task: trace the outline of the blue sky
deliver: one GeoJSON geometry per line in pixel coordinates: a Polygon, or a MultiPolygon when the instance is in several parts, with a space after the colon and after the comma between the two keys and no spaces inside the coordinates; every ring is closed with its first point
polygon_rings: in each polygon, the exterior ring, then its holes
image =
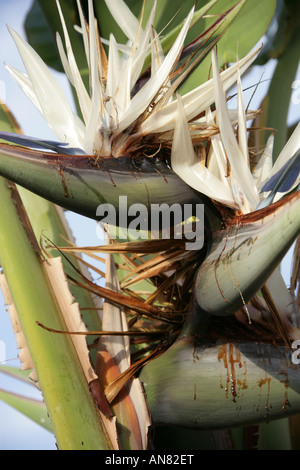
{"type": "MultiPolygon", "coordinates": [[[[10,77],[4,66],[6,62],[23,71],[23,66],[13,42],[6,28],[6,23],[24,36],[23,23],[25,16],[32,4],[32,0],[12,0],[0,2],[0,97],[10,108],[19,122],[25,134],[53,139],[53,134],[34,107],[10,77]]],[[[52,435],[46,431],[6,405],[0,402],[0,450],[12,449],[16,450],[27,449],[55,449],[55,441],[52,435]]],[[[18,366],[16,344],[8,316],[3,304],[3,300],[0,292],[0,341],[5,341],[5,357],[8,365],[18,366]]],[[[81,219],[78,215],[70,217],[72,227],[79,244],[86,244],[95,242],[95,222],[81,219]]],[[[19,382],[12,379],[7,379],[0,374],[0,387],[26,394],[26,395],[40,398],[39,392],[32,388],[20,386],[19,382]]],[[[244,87],[255,84],[264,72],[264,79],[270,79],[274,64],[269,69],[255,68],[243,81],[244,87]]],[[[294,122],[300,118],[300,104],[296,103],[291,105],[289,116],[289,123],[294,122]]],[[[266,91],[268,84],[264,82],[252,102],[252,108],[258,107],[262,96],[266,91]]],[[[57,75],[58,80],[65,89],[71,101],[71,94],[63,76],[57,75]]],[[[289,258],[285,264],[286,268],[285,277],[289,278],[290,264],[289,258]]],[[[247,99],[247,94],[245,100],[250,99],[250,91],[247,99]]],[[[0,358],[0,362],[5,358],[0,358]]]]}

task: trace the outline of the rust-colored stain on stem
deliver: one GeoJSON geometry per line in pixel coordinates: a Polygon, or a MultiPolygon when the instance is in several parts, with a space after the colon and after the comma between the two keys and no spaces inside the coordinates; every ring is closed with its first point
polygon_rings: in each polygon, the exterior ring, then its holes
{"type": "MultiPolygon", "coordinates": [[[[218,360],[223,362],[224,366],[226,370],[226,384],[225,386],[226,398],[228,398],[228,392],[230,387],[231,394],[233,402],[236,402],[237,392],[237,384],[243,389],[247,388],[246,382],[246,378],[243,380],[237,379],[235,369],[236,365],[241,369],[243,365],[241,361],[241,354],[239,349],[232,343],[227,344],[223,344],[219,346],[218,360]]],[[[220,378],[220,388],[224,388],[221,373],[220,378]]],[[[246,366],[244,374],[246,375],[246,366]]]]}

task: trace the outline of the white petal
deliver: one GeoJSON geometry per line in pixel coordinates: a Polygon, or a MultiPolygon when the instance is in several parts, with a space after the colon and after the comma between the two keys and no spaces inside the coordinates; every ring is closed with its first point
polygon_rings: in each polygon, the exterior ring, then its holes
{"type": "Polygon", "coordinates": [[[112,33],[110,36],[109,48],[108,65],[106,88],[106,95],[108,100],[106,103],[106,108],[107,112],[110,117],[110,128],[116,127],[118,122],[118,112],[116,103],[117,97],[118,84],[121,76],[120,71],[121,66],[117,43],[116,42],[115,38],[112,33]]]}
{"type": "Polygon", "coordinates": [[[170,73],[182,49],[186,35],[188,31],[194,12],[194,7],[188,15],[184,24],[172,47],[168,53],[163,63],[155,76],[150,78],[140,91],[133,97],[129,108],[119,125],[121,131],[125,129],[131,124],[147,109],[154,97],[169,78],[170,73]]]}
{"type": "Polygon", "coordinates": [[[239,67],[237,67],[237,83],[238,105],[238,139],[239,145],[241,152],[244,157],[246,163],[249,165],[249,156],[248,149],[247,134],[246,117],[244,101],[241,79],[239,67]]]}
{"type": "Polygon", "coordinates": [[[300,147],[300,122],[299,122],[288,141],[280,153],[273,167],[270,177],[272,176],[280,170],[285,164],[297,151],[300,147]]]}
{"type": "Polygon", "coordinates": [[[257,188],[260,190],[264,184],[270,177],[272,170],[272,157],[274,141],[274,133],[268,139],[266,146],[262,155],[252,174],[257,188]]]}
{"type": "MultiPolygon", "coordinates": [[[[67,57],[63,54],[63,50],[61,46],[61,42],[62,41],[58,40],[58,44],[60,44],[59,51],[60,49],[61,56],[66,66],[68,64],[67,70],[77,94],[78,100],[82,113],[85,122],[87,121],[89,114],[91,105],[91,101],[84,84],[75,59],[67,29],[61,9],[60,5],[58,0],[57,1],[57,5],[63,29],[66,47],[67,49],[67,57]]],[[[60,38],[59,33],[58,36],[60,38]]]]}
{"type": "MultiPolygon", "coordinates": [[[[132,49],[132,44],[121,44],[117,43],[117,47],[118,51],[127,56],[130,56],[132,49]]],[[[102,36],[101,39],[102,44],[109,46],[110,42],[111,41],[104,38],[102,36]]]]}
{"type": "MultiPolygon", "coordinates": [[[[186,115],[188,120],[189,121],[202,112],[204,112],[214,101],[214,91],[213,78],[193,90],[182,97],[186,115]]],[[[151,114],[141,125],[140,129],[142,134],[148,134],[158,132],[166,132],[174,129],[177,111],[177,105],[175,101],[158,111],[151,114]]],[[[236,63],[221,73],[221,78],[224,91],[226,91],[235,83],[236,79],[237,64],[236,63]]],[[[241,73],[245,72],[258,55],[260,49],[251,53],[241,60],[239,63],[241,73]]]]}
{"type": "Polygon", "coordinates": [[[157,73],[165,58],[165,57],[161,43],[158,35],[154,29],[152,31],[151,53],[151,76],[155,76],[157,73]]]}
{"type": "Polygon", "coordinates": [[[111,34],[110,37],[109,47],[108,66],[107,80],[106,89],[106,93],[108,97],[114,97],[120,77],[120,63],[118,49],[117,44],[115,38],[113,34],[111,34]]]}
{"type": "Polygon", "coordinates": [[[222,141],[234,175],[235,180],[237,181],[239,186],[242,205],[245,205],[246,211],[255,209],[259,201],[258,193],[252,177],[252,175],[238,144],[233,130],[228,111],[225,95],[222,88],[222,84],[218,68],[217,59],[215,49],[212,53],[213,77],[214,81],[215,100],[218,120],[222,141]]]}
{"type": "Polygon", "coordinates": [[[20,35],[10,28],[8,29],[14,40],[24,63],[33,89],[44,117],[47,122],[60,141],[67,142],[72,146],[82,148],[82,143],[79,137],[81,133],[83,125],[78,128],[78,120],[76,120],[67,100],[63,92],[43,61],[33,49],[30,45],[26,43],[20,35]]]}
{"type": "Polygon", "coordinates": [[[128,7],[123,0],[104,0],[110,12],[119,26],[127,37],[134,43],[136,38],[139,27],[139,22],[128,7]]]}
{"type": "Polygon", "coordinates": [[[142,70],[144,64],[145,58],[151,46],[149,43],[150,38],[154,20],[156,9],[157,0],[155,0],[152,7],[147,23],[145,30],[141,30],[139,34],[138,46],[135,52],[134,51],[134,56],[132,68],[131,87],[132,88],[138,79],[142,70]]]}
{"type": "Polygon", "coordinates": [[[56,36],[56,41],[60,58],[64,71],[70,83],[74,86],[74,82],[71,69],[69,64],[68,59],[65,53],[63,43],[59,33],[57,31],[56,36]]]}
{"type": "Polygon", "coordinates": [[[98,71],[98,64],[97,41],[93,5],[92,0],[89,0],[88,4],[89,8],[89,34],[90,56],[90,74],[91,94],[92,104],[91,102],[90,113],[86,125],[85,141],[84,146],[87,153],[93,154],[96,150],[96,148],[102,147],[101,139],[102,140],[99,130],[101,113],[103,115],[104,108],[102,100],[102,91],[98,71]]]}
{"type": "Polygon", "coordinates": [[[13,67],[8,65],[5,66],[13,78],[18,84],[34,105],[39,111],[42,115],[42,110],[39,103],[38,99],[33,88],[30,80],[27,74],[23,73],[24,72],[19,71],[13,67]]]}
{"type": "MultiPolygon", "coordinates": [[[[225,151],[222,142],[220,134],[218,134],[211,136],[211,150],[208,159],[208,164],[207,166],[210,172],[212,172],[216,176],[220,178],[226,188],[230,189],[227,176],[227,170],[228,164],[225,151]]],[[[208,108],[206,113],[207,117],[207,124],[215,124],[214,118],[210,108],[208,108]]]]}
{"type": "Polygon", "coordinates": [[[77,6],[79,14],[81,26],[81,33],[83,37],[83,39],[84,47],[87,61],[88,65],[90,61],[89,46],[89,41],[87,31],[86,24],[84,16],[82,9],[80,0],[77,0],[77,6]]]}
{"type": "Polygon", "coordinates": [[[228,206],[237,207],[228,188],[224,186],[220,179],[216,178],[203,164],[197,161],[197,157],[194,150],[189,132],[189,126],[184,111],[182,99],[178,95],[177,102],[178,110],[171,154],[171,165],[174,172],[184,181],[190,186],[201,193],[228,206]]]}
{"type": "MultiPolygon", "coordinates": [[[[129,337],[125,335],[123,336],[101,336],[101,346],[105,348],[115,359],[121,373],[125,371],[130,365],[130,350],[129,337]]],[[[108,302],[104,302],[102,327],[103,331],[113,331],[120,332],[128,330],[126,316],[123,310],[113,305],[108,302]]],[[[120,288],[113,257],[110,253],[106,258],[106,287],[116,292],[120,292],[120,288]]]]}
{"type": "Polygon", "coordinates": [[[116,102],[119,114],[119,119],[122,120],[122,115],[126,112],[130,105],[131,101],[131,80],[132,62],[132,58],[129,56],[128,60],[124,61],[121,68],[120,72],[120,76],[118,85],[118,89],[114,97],[116,102]]]}

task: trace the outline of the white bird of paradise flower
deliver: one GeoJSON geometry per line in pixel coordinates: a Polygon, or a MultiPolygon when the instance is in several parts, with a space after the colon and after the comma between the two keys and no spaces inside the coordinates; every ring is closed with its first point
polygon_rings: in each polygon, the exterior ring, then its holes
{"type": "MultiPolygon", "coordinates": [[[[101,51],[102,45],[96,28],[92,0],[88,2],[90,28],[86,28],[84,15],[79,0],[77,2],[81,25],[77,29],[81,32],[89,68],[90,92],[87,91],[78,68],[60,5],[58,0],[57,5],[63,28],[66,52],[61,37],[57,32],[57,45],[65,72],[70,82],[75,88],[83,118],[83,121],[73,112],[62,91],[46,65],[34,50],[16,32],[9,28],[28,73],[23,73],[8,65],[8,70],[44,117],[50,127],[61,142],[83,154],[118,157],[125,154],[128,149],[145,136],[155,136],[159,142],[165,140],[172,144],[171,163],[173,171],[190,186],[210,198],[236,210],[240,213],[247,213],[256,209],[268,196],[270,192],[261,192],[264,183],[281,171],[300,146],[300,124],[272,167],[272,135],[255,170],[251,174],[248,151],[246,121],[254,115],[245,111],[240,76],[253,62],[259,53],[260,47],[221,73],[218,69],[216,51],[212,50],[213,78],[181,97],[174,95],[183,77],[171,84],[171,75],[175,68],[194,14],[194,7],[189,13],[173,45],[165,57],[163,53],[159,36],[153,28],[156,6],[155,0],[145,30],[123,0],[105,0],[109,10],[128,38],[127,45],[118,45],[113,34],[110,35],[108,60],[105,66],[101,51]],[[199,161],[195,152],[194,143],[201,132],[208,133],[209,126],[217,126],[220,132],[210,136],[212,144],[210,154],[206,165],[199,161]],[[151,76],[136,93],[132,93],[139,77],[146,57],[151,52],[151,76]],[[238,93],[238,110],[234,112],[228,110],[225,93],[236,82],[238,93]],[[239,131],[237,139],[233,128],[237,123],[239,131]],[[216,103],[216,111],[211,111],[212,103],[216,103]],[[205,113],[205,117],[197,120],[200,113],[205,113]]],[[[299,174],[293,184],[291,190],[299,183],[299,174]]]]}
{"type": "MultiPolygon", "coordinates": [[[[40,112],[60,142],[47,142],[37,139],[0,133],[1,137],[16,143],[22,142],[33,148],[49,148],[61,154],[91,155],[95,157],[120,157],[131,154],[136,149],[147,148],[147,142],[152,141],[169,149],[171,167],[174,173],[197,192],[235,211],[235,215],[248,214],[284,195],[296,187],[300,181],[298,173],[282,192],[277,180],[284,179],[295,160],[299,161],[300,135],[300,123],[273,165],[272,160],[273,135],[270,139],[258,164],[252,172],[250,166],[246,122],[254,117],[255,113],[245,111],[240,77],[253,62],[259,53],[260,48],[250,52],[247,56],[223,71],[219,71],[216,52],[212,49],[212,62],[213,78],[182,96],[176,93],[190,66],[172,82],[174,71],[178,63],[194,14],[194,7],[188,14],[177,37],[168,53],[164,55],[159,34],[153,28],[156,6],[156,0],[144,29],[123,0],[105,0],[110,12],[128,38],[127,45],[118,45],[112,33],[107,43],[110,52],[106,58],[96,25],[92,0],[88,0],[89,21],[87,29],[82,7],[77,0],[80,22],[78,29],[82,36],[89,73],[89,91],[85,86],[78,67],[59,1],[56,1],[63,29],[64,42],[57,32],[57,43],[62,64],[69,81],[76,91],[82,119],[74,113],[64,94],[46,65],[29,44],[18,34],[9,28],[24,63],[27,73],[20,72],[11,66],[7,66],[8,70],[40,112]],[[197,147],[201,135],[211,142],[205,164],[198,158],[197,147]],[[237,87],[238,105],[237,110],[228,110],[226,93],[235,83],[237,87]],[[150,77],[142,85],[139,81],[145,61],[150,53],[151,59],[150,77]],[[265,183],[270,181],[275,178],[275,191],[272,186],[265,190],[265,183]]],[[[278,280],[278,273],[274,272],[267,282],[273,296],[282,296],[282,289],[272,282],[278,280]]],[[[222,295],[222,302],[227,299],[218,286],[207,290],[206,297],[213,298],[216,292],[222,295]]],[[[215,265],[206,268],[212,270],[213,276],[206,276],[210,288],[216,276],[215,265]]],[[[237,285],[235,280],[234,288],[244,302],[242,295],[244,285],[237,285]]],[[[121,323],[118,314],[112,329],[121,323]]],[[[252,268],[253,277],[257,277],[256,264],[252,268]]],[[[232,291],[232,282],[226,271],[224,277],[229,278],[229,286],[232,291]]],[[[203,275],[201,271],[198,286],[203,284],[203,275]]],[[[142,446],[146,447],[146,433],[144,433],[142,446]]],[[[225,246],[218,244],[224,257],[225,246]]],[[[9,155],[8,149],[4,146],[3,155],[9,155]]],[[[112,339],[110,346],[114,348],[115,344],[112,339]]],[[[116,273],[111,276],[116,282],[116,273]]],[[[289,296],[285,306],[291,301],[289,296]]],[[[198,304],[202,309],[201,298],[198,304]]],[[[259,262],[265,265],[264,259],[259,262]]]]}

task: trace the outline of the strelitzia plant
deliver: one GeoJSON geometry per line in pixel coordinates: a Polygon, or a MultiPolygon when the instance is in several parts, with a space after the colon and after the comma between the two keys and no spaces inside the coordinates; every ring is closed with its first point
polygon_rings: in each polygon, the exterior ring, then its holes
{"type": "Polygon", "coordinates": [[[0,144],[0,174],[11,181],[10,186],[3,179],[1,219],[10,221],[0,232],[0,259],[5,277],[2,281],[14,318],[19,318],[17,330],[24,333],[25,368],[33,369],[43,394],[59,449],[146,449],[151,445],[150,426],[177,426],[212,431],[258,423],[298,413],[300,408],[298,368],[288,357],[293,340],[298,339],[299,304],[283,282],[277,266],[300,232],[299,167],[299,124],[273,165],[272,160],[273,134],[269,139],[258,163],[251,158],[247,138],[247,122],[257,117],[258,112],[245,109],[240,77],[259,56],[260,47],[220,72],[215,46],[246,3],[241,1],[217,18],[210,27],[187,44],[187,33],[217,4],[215,0],[196,10],[192,8],[185,19],[162,39],[154,27],[157,3],[152,1],[148,19],[144,19],[147,2],[142,2],[142,14],[138,20],[122,0],[105,1],[108,9],[127,37],[126,44],[118,44],[113,34],[105,41],[99,33],[92,0],[87,1],[88,18],[77,0],[79,24],[76,29],[82,38],[88,76],[80,70],[60,3],[56,1],[64,38],[57,34],[57,45],[62,66],[73,88],[79,115],[74,113],[45,63],[22,37],[9,29],[27,70],[25,74],[7,65],[10,73],[42,114],[58,139],[53,141],[16,134],[16,125],[9,113],[1,108],[8,126],[0,134],[5,143],[0,144]],[[117,215],[114,226],[107,227],[107,244],[99,247],[76,247],[56,205],[94,219],[99,215],[99,207],[112,207],[117,215]],[[161,205],[193,208],[192,213],[166,225],[168,238],[160,227],[147,225],[145,230],[130,232],[120,201],[124,195],[129,208],[137,203],[149,212],[161,205]],[[106,255],[106,287],[93,282],[79,253],[99,258],[99,252],[106,255]],[[212,77],[188,91],[184,90],[193,70],[208,57],[211,64],[212,77]],[[228,109],[226,93],[236,83],[238,109],[228,109]],[[52,221],[42,219],[37,197],[42,197],[52,221]],[[25,262],[14,272],[11,252],[25,262]],[[41,284],[39,295],[34,295],[35,282],[41,284]],[[187,245],[191,235],[200,243],[187,245]],[[32,277],[24,280],[24,265],[32,277]]]}

